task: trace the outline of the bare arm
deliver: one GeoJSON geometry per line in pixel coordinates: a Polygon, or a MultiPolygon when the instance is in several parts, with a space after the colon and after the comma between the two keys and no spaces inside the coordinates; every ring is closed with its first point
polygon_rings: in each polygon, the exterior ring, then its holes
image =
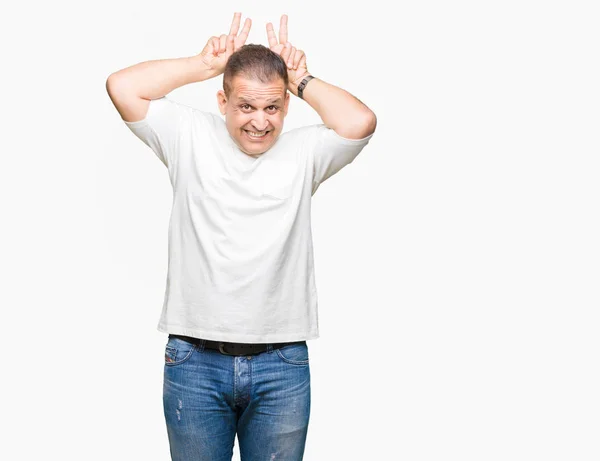
{"type": "Polygon", "coordinates": [[[157,60],[142,62],[110,74],[106,82],[106,89],[113,103],[124,120],[130,122],[141,120],[145,117],[151,100],[161,98],[177,88],[185,85],[210,79],[223,73],[227,61],[233,52],[240,48],[245,42],[248,36],[251,25],[251,19],[247,18],[241,33],[237,36],[241,20],[241,13],[235,13],[231,26],[229,36],[224,34],[219,37],[211,37],[200,54],[190,57],[157,60]]]}
{"type": "MultiPolygon", "coordinates": [[[[303,92],[303,98],[318,114],[326,126],[332,129],[340,136],[351,139],[361,139],[375,132],[377,122],[375,114],[363,103],[347,91],[314,77],[307,85],[303,92]]],[[[287,15],[282,15],[280,25],[278,41],[271,23],[267,23],[267,32],[270,49],[282,57],[287,64],[289,81],[288,88],[294,95],[298,96],[298,86],[304,78],[309,75],[306,64],[306,56],[302,50],[297,50],[288,40],[287,15]]]]}
{"type": "MultiPolygon", "coordinates": [[[[307,85],[303,92],[303,98],[318,114],[326,126],[334,130],[340,136],[351,139],[361,139],[375,132],[377,121],[374,112],[354,96],[345,90],[314,77],[307,85]]],[[[300,82],[290,82],[289,88],[292,93],[298,96],[297,88],[300,82]]]]}
{"type": "Polygon", "coordinates": [[[123,120],[131,122],[140,120],[144,118],[151,100],[161,98],[175,89],[190,83],[203,81],[214,77],[214,71],[206,66],[198,57],[198,56],[191,57],[159,60],[143,62],[111,74],[106,81],[106,89],[112,101],[123,120]]]}

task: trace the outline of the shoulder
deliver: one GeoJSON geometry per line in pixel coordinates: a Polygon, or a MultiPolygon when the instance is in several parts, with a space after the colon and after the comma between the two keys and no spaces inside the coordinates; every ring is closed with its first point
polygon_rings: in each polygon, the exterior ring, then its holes
{"type": "Polygon", "coordinates": [[[307,125],[294,128],[283,133],[281,136],[287,136],[291,138],[297,137],[306,136],[323,129],[327,129],[324,124],[316,124],[312,125],[307,125]]]}
{"type": "Polygon", "coordinates": [[[294,142],[305,141],[307,145],[313,147],[319,143],[325,143],[329,145],[349,146],[366,145],[372,137],[372,134],[366,137],[359,139],[354,139],[346,138],[340,135],[334,130],[328,127],[325,124],[322,123],[316,124],[299,127],[282,134],[282,137],[286,136],[289,141],[294,142]]]}
{"type": "Polygon", "coordinates": [[[162,97],[151,101],[155,112],[162,112],[166,115],[179,115],[182,119],[202,124],[216,129],[225,123],[220,116],[212,112],[202,110],[190,105],[179,102],[168,96],[164,96],[162,97]]]}
{"type": "Polygon", "coordinates": [[[323,124],[316,124],[314,125],[308,125],[294,128],[283,133],[280,136],[282,143],[287,144],[287,143],[294,144],[303,143],[313,138],[325,129],[326,131],[327,127],[323,124]]]}
{"type": "Polygon", "coordinates": [[[212,127],[217,128],[225,126],[225,122],[221,116],[215,113],[207,111],[203,111],[198,109],[193,109],[192,113],[195,117],[200,118],[206,123],[212,127]]]}

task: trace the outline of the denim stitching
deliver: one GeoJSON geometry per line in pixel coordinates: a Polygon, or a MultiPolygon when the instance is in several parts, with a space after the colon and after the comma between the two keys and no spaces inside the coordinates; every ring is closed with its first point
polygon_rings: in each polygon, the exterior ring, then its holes
{"type": "Polygon", "coordinates": [[[165,360],[165,365],[170,366],[178,365],[186,361],[192,356],[193,352],[197,350],[197,345],[193,343],[192,347],[187,354],[187,355],[180,360],[177,360],[177,349],[171,346],[166,346],[166,348],[175,349],[175,361],[171,362],[169,362],[165,360]]]}
{"type": "Polygon", "coordinates": [[[310,357],[306,360],[296,360],[290,359],[284,356],[282,353],[280,348],[275,349],[275,350],[280,358],[286,362],[291,364],[300,365],[308,365],[309,363],[310,357]]]}

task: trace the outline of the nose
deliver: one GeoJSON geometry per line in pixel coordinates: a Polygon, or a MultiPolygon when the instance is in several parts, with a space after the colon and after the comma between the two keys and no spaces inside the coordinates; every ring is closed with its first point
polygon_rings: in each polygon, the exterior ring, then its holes
{"type": "Polygon", "coordinates": [[[268,120],[266,115],[264,112],[259,110],[255,112],[252,122],[253,128],[257,131],[261,131],[265,130],[268,126],[268,120]]]}

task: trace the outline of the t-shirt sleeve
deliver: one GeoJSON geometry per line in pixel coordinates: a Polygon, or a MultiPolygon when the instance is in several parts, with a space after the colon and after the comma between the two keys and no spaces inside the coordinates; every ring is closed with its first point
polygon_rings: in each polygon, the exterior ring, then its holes
{"type": "Polygon", "coordinates": [[[132,122],[123,121],[134,134],[153,150],[159,159],[169,168],[173,166],[177,160],[178,147],[182,130],[186,125],[192,114],[193,109],[188,106],[178,103],[165,96],[150,101],[146,116],[143,120],[132,122]]]}
{"type": "Polygon", "coordinates": [[[345,166],[351,163],[368,143],[373,134],[361,139],[351,139],[345,138],[337,134],[334,130],[327,127],[323,124],[310,126],[309,147],[309,153],[312,157],[313,161],[313,194],[321,183],[339,171],[345,166]]]}

